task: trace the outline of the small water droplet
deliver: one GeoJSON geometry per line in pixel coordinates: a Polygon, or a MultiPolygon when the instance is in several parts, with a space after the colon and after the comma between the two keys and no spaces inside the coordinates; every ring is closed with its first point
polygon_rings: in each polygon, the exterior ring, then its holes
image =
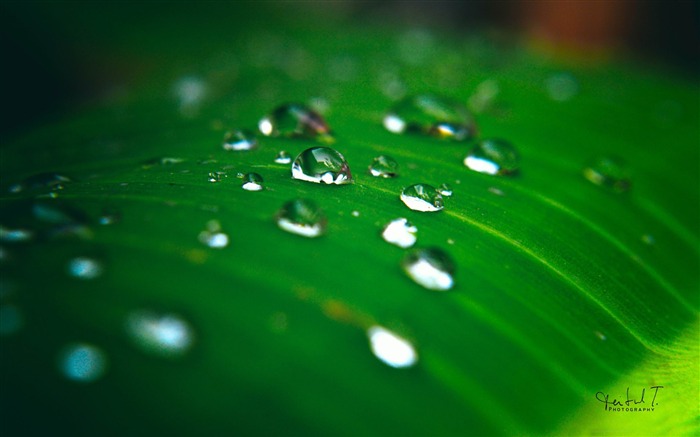
{"type": "Polygon", "coordinates": [[[229,242],[229,236],[221,231],[221,224],[216,220],[211,220],[206,224],[206,229],[200,232],[198,236],[198,239],[201,243],[206,245],[211,248],[222,249],[228,246],[229,242]]]}
{"type": "Polygon", "coordinates": [[[305,150],[297,156],[292,166],[292,178],[315,183],[336,184],[340,185],[353,183],[353,178],[351,174],[350,169],[345,159],[341,153],[334,149],[326,147],[313,147],[305,150]]]}
{"type": "Polygon", "coordinates": [[[24,242],[32,240],[34,236],[34,232],[30,230],[21,228],[13,229],[0,225],[0,241],[7,242],[24,242]]]}
{"type": "Polygon", "coordinates": [[[452,245],[456,244],[455,243],[455,241],[453,239],[449,238],[447,240],[447,244],[452,245]]]}
{"type": "Polygon", "coordinates": [[[220,172],[210,172],[209,171],[207,180],[212,183],[216,183],[221,181],[221,180],[224,175],[220,172]]]}
{"type": "Polygon", "coordinates": [[[503,191],[498,188],[494,187],[489,187],[488,190],[491,193],[495,195],[502,196],[506,195],[505,194],[503,191]]]}
{"type": "Polygon", "coordinates": [[[68,346],[61,354],[59,360],[59,367],[66,378],[79,382],[92,382],[102,377],[106,370],[107,361],[106,356],[100,349],[92,345],[83,343],[68,346]]]}
{"type": "Polygon", "coordinates": [[[579,87],[576,78],[570,73],[564,72],[553,74],[545,80],[545,86],[550,97],[553,100],[561,102],[572,99],[578,92],[579,87]]]}
{"type": "Polygon", "coordinates": [[[385,155],[381,155],[373,159],[369,167],[369,171],[372,176],[386,178],[393,178],[398,176],[398,164],[392,157],[385,155]]]}
{"type": "Polygon", "coordinates": [[[147,353],[169,358],[182,356],[191,348],[194,342],[194,331],[189,322],[175,314],[163,314],[145,310],[138,310],[129,314],[126,320],[126,332],[135,344],[147,353]]]}
{"type": "Polygon", "coordinates": [[[451,197],[453,193],[453,191],[450,185],[445,183],[443,183],[438,187],[437,191],[442,195],[447,197],[451,197]]]}
{"type": "Polygon", "coordinates": [[[261,119],[258,125],[260,131],[264,136],[279,137],[291,137],[314,138],[326,142],[332,142],[333,140],[329,127],[322,116],[307,106],[299,103],[291,103],[282,105],[276,108],[268,115],[261,119]]]}
{"type": "Polygon", "coordinates": [[[372,352],[378,359],[391,367],[398,368],[405,368],[410,367],[416,364],[418,360],[418,356],[412,344],[407,340],[381,326],[372,326],[367,330],[367,334],[372,352]]]}
{"type": "Polygon", "coordinates": [[[248,173],[243,176],[242,188],[247,191],[260,191],[264,189],[263,184],[263,177],[257,173],[251,172],[253,173],[248,173]]]}
{"type": "Polygon", "coordinates": [[[101,225],[106,226],[112,225],[121,222],[121,215],[119,212],[112,210],[103,210],[101,214],[98,219],[98,223],[101,225]]]}
{"type": "Polygon", "coordinates": [[[653,246],[655,243],[656,242],[654,236],[650,234],[644,234],[641,238],[644,243],[650,246],[653,246]]]}
{"type": "Polygon", "coordinates": [[[404,99],[391,108],[383,120],[384,127],[391,132],[399,134],[406,133],[418,133],[444,139],[463,141],[474,138],[477,134],[477,126],[469,110],[462,104],[446,98],[429,95],[419,95],[404,99]]]}
{"type": "Polygon", "coordinates": [[[451,289],[454,284],[453,276],[455,268],[454,263],[449,255],[441,249],[435,248],[427,248],[423,249],[414,249],[408,252],[404,258],[401,265],[406,274],[417,283],[425,288],[432,290],[443,291],[451,289]]]}
{"type": "Polygon", "coordinates": [[[400,196],[401,201],[410,209],[412,210],[424,212],[433,212],[442,210],[444,206],[442,195],[432,186],[427,184],[415,184],[408,187],[404,188],[400,196]]]}
{"type": "Polygon", "coordinates": [[[360,216],[360,212],[355,210],[351,212],[351,215],[354,217],[358,217],[360,216]]]}
{"type": "Polygon", "coordinates": [[[79,279],[86,280],[91,280],[100,277],[104,270],[101,263],[93,259],[85,257],[76,257],[69,262],[67,270],[70,275],[79,279]]]}
{"type": "Polygon", "coordinates": [[[22,182],[9,186],[9,193],[20,193],[26,189],[33,190],[40,190],[44,189],[55,190],[62,190],[65,186],[74,181],[67,176],[53,172],[46,172],[44,173],[40,173],[27,177],[22,182]]]}
{"type": "Polygon", "coordinates": [[[289,164],[293,161],[292,160],[291,156],[286,151],[282,150],[276,156],[274,160],[275,163],[282,164],[289,164]]]}
{"type": "Polygon", "coordinates": [[[602,341],[608,340],[607,339],[606,335],[599,331],[595,331],[595,333],[596,337],[602,341]]]}
{"type": "Polygon", "coordinates": [[[615,192],[620,193],[628,191],[631,185],[630,175],[624,160],[615,156],[604,156],[593,161],[582,171],[585,178],[594,184],[600,186],[610,189],[615,192]]]}
{"type": "Polygon", "coordinates": [[[228,131],[224,136],[223,143],[222,145],[224,150],[235,151],[245,151],[254,149],[259,145],[253,133],[247,130],[228,131]]]}
{"type": "Polygon", "coordinates": [[[485,139],[477,142],[465,158],[463,163],[470,169],[482,173],[493,175],[505,175],[512,174],[518,171],[520,160],[519,154],[511,143],[505,140],[499,139],[485,139]]]}
{"type": "Polygon", "coordinates": [[[382,238],[387,242],[403,248],[407,248],[413,246],[417,239],[416,234],[418,230],[415,226],[410,223],[406,218],[397,218],[386,225],[382,233],[382,238]]]}
{"type": "Polygon", "coordinates": [[[327,219],[321,209],[313,201],[304,199],[298,199],[286,203],[278,212],[276,216],[276,221],[279,227],[288,232],[312,238],[321,236],[325,232],[327,219]]]}
{"type": "Polygon", "coordinates": [[[0,306],[0,335],[6,336],[14,334],[22,328],[24,321],[24,319],[21,312],[17,306],[10,304],[0,306]]]}

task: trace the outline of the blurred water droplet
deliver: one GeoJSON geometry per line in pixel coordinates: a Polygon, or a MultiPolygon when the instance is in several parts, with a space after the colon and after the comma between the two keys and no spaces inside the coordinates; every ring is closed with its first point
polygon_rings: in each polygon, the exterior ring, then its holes
{"type": "Polygon", "coordinates": [[[34,236],[34,232],[32,230],[24,229],[13,229],[0,225],[0,241],[7,242],[24,242],[32,240],[34,236]]]}
{"type": "Polygon", "coordinates": [[[206,224],[206,229],[200,232],[198,236],[198,239],[201,243],[206,245],[211,248],[222,249],[228,246],[229,242],[229,236],[221,231],[221,224],[216,220],[211,220],[206,224]]]}
{"type": "Polygon", "coordinates": [[[17,306],[10,304],[0,306],[0,335],[6,336],[14,334],[22,328],[24,321],[24,319],[21,312],[17,306]]]}
{"type": "Polygon", "coordinates": [[[471,110],[477,113],[485,112],[492,108],[497,97],[500,92],[500,88],[497,81],[493,79],[489,79],[482,82],[478,85],[474,94],[469,99],[468,103],[471,110]]]}
{"type": "Polygon", "coordinates": [[[327,220],[324,214],[314,201],[303,199],[298,199],[286,203],[278,212],[276,216],[276,221],[279,227],[288,232],[312,238],[321,236],[325,232],[327,220]]]}
{"type": "Polygon", "coordinates": [[[401,265],[406,274],[417,283],[425,288],[432,290],[443,291],[451,289],[454,284],[453,276],[455,268],[454,263],[449,255],[441,249],[435,248],[427,248],[423,249],[414,249],[408,252],[404,258],[401,265]]]}
{"type": "Polygon", "coordinates": [[[360,216],[360,212],[355,210],[351,212],[351,215],[354,217],[358,217],[360,216]]]}
{"type": "Polygon", "coordinates": [[[85,223],[88,219],[84,212],[74,209],[62,204],[53,202],[37,202],[32,205],[32,214],[37,220],[49,223],[56,224],[85,223]]]}
{"type": "Polygon", "coordinates": [[[584,177],[591,182],[596,185],[604,187],[618,193],[626,192],[630,189],[631,183],[629,171],[624,160],[618,157],[612,156],[604,156],[592,161],[588,166],[584,168],[583,173],[584,177]]]}
{"type": "Polygon", "coordinates": [[[451,197],[453,193],[453,191],[450,185],[445,183],[443,183],[438,187],[437,191],[442,195],[447,197],[451,197]]]}
{"type": "Polygon", "coordinates": [[[397,218],[386,225],[382,233],[382,238],[387,242],[402,248],[407,248],[413,246],[417,239],[417,228],[404,218],[397,218]]]}
{"type": "Polygon", "coordinates": [[[170,157],[161,157],[157,158],[154,158],[147,160],[142,163],[142,169],[149,169],[156,166],[169,166],[177,164],[184,162],[184,158],[170,157]]]}
{"type": "Polygon", "coordinates": [[[508,141],[500,139],[485,139],[477,142],[472,148],[464,160],[464,164],[470,169],[478,172],[493,175],[506,175],[513,174],[519,170],[520,158],[518,153],[514,146],[508,141]]]}
{"type": "Polygon", "coordinates": [[[424,212],[433,212],[442,210],[444,206],[442,195],[432,186],[427,184],[415,184],[408,187],[404,188],[400,196],[401,201],[410,209],[412,210],[424,212]]]}
{"type": "Polygon", "coordinates": [[[84,257],[76,257],[69,262],[67,269],[69,274],[74,277],[84,280],[91,280],[97,278],[102,275],[104,268],[100,262],[90,258],[84,257]]]}
{"type": "Polygon", "coordinates": [[[455,241],[453,239],[449,238],[446,240],[447,244],[452,245],[456,244],[455,243],[455,241]]]}
{"type": "Polygon", "coordinates": [[[398,176],[398,163],[391,157],[386,155],[382,155],[374,158],[371,163],[369,167],[369,171],[372,176],[386,178],[393,178],[398,176]]]}
{"type": "Polygon", "coordinates": [[[121,215],[119,212],[111,210],[103,210],[101,214],[98,219],[98,223],[101,225],[106,226],[112,225],[121,222],[121,215]]]}
{"type": "Polygon", "coordinates": [[[282,150],[276,156],[274,160],[275,163],[282,164],[289,164],[293,161],[292,160],[291,156],[286,151],[282,150]]]}
{"type": "Polygon", "coordinates": [[[389,110],[383,121],[384,127],[391,132],[399,134],[406,133],[417,133],[443,139],[448,139],[458,141],[464,141],[474,138],[477,133],[477,127],[472,115],[466,107],[460,103],[446,98],[430,95],[420,95],[409,97],[399,102],[389,110]]]}
{"type": "Polygon", "coordinates": [[[186,116],[195,116],[199,110],[199,108],[208,91],[206,82],[201,78],[193,76],[187,76],[181,78],[174,83],[173,88],[173,93],[178,100],[180,113],[186,116]]]}
{"type": "Polygon", "coordinates": [[[599,331],[595,331],[595,334],[598,339],[602,341],[608,340],[607,339],[606,335],[599,331]]]}
{"type": "Polygon", "coordinates": [[[92,345],[83,343],[68,346],[61,354],[59,360],[59,365],[64,376],[71,380],[79,382],[92,382],[102,377],[106,370],[107,359],[105,354],[98,348],[92,345]]]}
{"type": "Polygon", "coordinates": [[[650,234],[644,234],[641,239],[642,239],[643,242],[648,245],[653,246],[655,243],[656,242],[654,236],[650,234]]]}
{"type": "Polygon", "coordinates": [[[577,80],[571,73],[562,72],[562,73],[551,74],[545,81],[545,86],[550,98],[553,100],[561,102],[569,100],[573,98],[578,93],[579,87],[577,80]]]}
{"type": "Polygon", "coordinates": [[[398,368],[405,368],[410,367],[416,364],[418,360],[418,356],[412,344],[407,340],[381,326],[373,326],[368,329],[367,334],[372,352],[378,359],[391,367],[398,368]]]}
{"type": "Polygon", "coordinates": [[[164,314],[146,310],[138,310],[129,314],[126,320],[126,332],[135,344],[146,353],[163,357],[178,357],[183,355],[192,347],[194,340],[194,331],[191,324],[177,314],[164,314]]]}
{"type": "Polygon", "coordinates": [[[488,190],[491,193],[500,196],[504,196],[505,194],[503,191],[498,188],[494,187],[489,187],[488,190]]]}
{"type": "Polygon", "coordinates": [[[345,159],[341,153],[334,149],[326,147],[314,147],[305,150],[297,156],[292,166],[292,178],[315,183],[336,184],[340,185],[353,183],[353,178],[351,174],[350,169],[345,159]]]}
{"type": "Polygon", "coordinates": [[[74,181],[67,176],[53,172],[45,172],[43,173],[39,173],[25,178],[22,182],[11,185],[8,191],[12,193],[17,193],[22,192],[27,189],[33,191],[46,189],[53,190],[62,190],[65,186],[74,181]]]}
{"type": "Polygon", "coordinates": [[[233,151],[246,151],[254,149],[258,146],[258,142],[253,133],[247,130],[228,131],[224,136],[222,147],[226,150],[233,151]]]}
{"type": "Polygon", "coordinates": [[[253,173],[248,173],[243,176],[243,181],[242,188],[247,191],[260,191],[264,189],[263,184],[263,177],[257,173],[251,172],[253,173]]]}
{"type": "Polygon", "coordinates": [[[258,125],[260,131],[264,136],[279,137],[291,137],[314,138],[326,142],[332,142],[333,140],[329,127],[321,115],[305,105],[296,103],[282,105],[276,108],[268,115],[261,119],[258,125]]]}

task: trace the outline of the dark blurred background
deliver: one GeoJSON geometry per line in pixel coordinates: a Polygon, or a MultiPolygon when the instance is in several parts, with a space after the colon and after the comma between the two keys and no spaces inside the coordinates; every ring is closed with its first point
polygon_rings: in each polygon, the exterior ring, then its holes
{"type": "Polygon", "coordinates": [[[498,0],[494,1],[458,1],[444,2],[400,1],[326,2],[312,1],[209,3],[165,2],[152,3],[130,2],[0,2],[0,39],[4,61],[0,70],[4,108],[0,123],[1,142],[65,111],[93,101],[111,84],[133,80],[148,69],[148,49],[133,57],[129,50],[140,37],[147,47],[151,33],[166,32],[172,33],[172,46],[164,49],[172,51],[194,39],[194,33],[205,31],[231,35],[235,32],[283,24],[293,26],[319,26],[320,32],[327,23],[354,23],[388,27],[417,26],[446,29],[465,34],[480,32],[491,34],[506,34],[524,42],[530,48],[553,57],[593,62],[618,57],[665,69],[696,82],[700,68],[700,1],[635,1],[631,0],[545,1],[498,0]]]}

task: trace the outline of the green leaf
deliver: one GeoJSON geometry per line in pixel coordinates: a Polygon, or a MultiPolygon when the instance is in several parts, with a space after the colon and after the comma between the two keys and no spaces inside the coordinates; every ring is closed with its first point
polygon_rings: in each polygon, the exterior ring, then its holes
{"type": "Polygon", "coordinates": [[[141,46],[139,30],[117,35],[126,65],[160,55],[161,65],[104,101],[3,143],[1,173],[2,275],[1,431],[10,435],[143,434],[360,435],[697,434],[700,203],[697,84],[627,65],[572,66],[549,61],[520,47],[491,45],[488,39],[433,33],[419,60],[401,53],[403,33],[343,26],[343,33],[309,28],[277,28],[275,19],[261,31],[256,21],[228,33],[199,34],[196,44],[163,29],[141,46]],[[442,94],[475,106],[482,137],[501,137],[513,143],[523,157],[519,174],[493,177],[468,170],[462,163],[470,144],[387,132],[380,123],[396,92],[442,94]],[[256,127],[259,119],[283,102],[320,103],[337,141],[332,145],[347,158],[356,183],[330,187],[291,179],[289,166],[273,162],[280,149],[294,156],[317,143],[312,140],[259,137],[259,148],[236,153],[220,147],[226,130],[256,127]],[[419,229],[417,247],[440,247],[455,260],[454,289],[444,292],[428,291],[410,280],[400,268],[406,251],[381,240],[383,225],[405,216],[419,229]],[[284,203],[297,197],[314,200],[328,217],[327,235],[310,240],[278,229],[273,217],[284,203]],[[194,340],[184,353],[154,348],[145,339],[133,339],[134,318],[176,314],[194,340]],[[419,357],[415,367],[393,369],[373,356],[366,332],[379,325],[412,343],[419,357]],[[619,193],[585,180],[581,169],[601,154],[622,156],[632,170],[630,191],[619,193]],[[67,379],[61,366],[66,348],[76,343],[97,347],[106,363],[103,375],[88,384],[67,379]],[[408,210],[399,199],[402,188],[415,183],[450,184],[454,192],[440,212],[424,213],[408,210]],[[655,412],[608,412],[596,398],[598,391],[623,400],[627,386],[635,393],[647,389],[646,408],[652,387],[660,385],[655,412]],[[570,74],[578,91],[562,102],[549,97],[547,81],[561,72],[570,74]],[[372,178],[366,168],[381,153],[399,161],[399,178],[372,178]],[[198,237],[216,219],[230,242],[219,250],[201,243],[198,237]],[[85,279],[68,274],[75,258],[95,260],[104,269],[85,279]],[[72,179],[60,188],[24,182],[34,175],[54,172],[72,179]],[[242,190],[237,173],[261,173],[266,190],[255,192],[242,190]],[[11,241],[10,230],[31,231],[30,241],[11,241]],[[482,102],[484,82],[499,92],[482,102]],[[183,88],[203,95],[188,104],[183,88]],[[207,176],[216,171],[226,174],[215,184],[207,176]]]}

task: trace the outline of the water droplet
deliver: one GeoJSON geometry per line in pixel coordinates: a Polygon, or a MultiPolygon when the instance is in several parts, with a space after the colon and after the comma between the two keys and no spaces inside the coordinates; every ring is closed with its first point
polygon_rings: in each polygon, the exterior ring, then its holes
{"type": "Polygon", "coordinates": [[[503,191],[498,188],[494,187],[489,187],[488,190],[491,193],[500,196],[504,196],[505,194],[503,191]]]}
{"type": "Polygon", "coordinates": [[[373,159],[369,167],[369,171],[372,176],[386,178],[393,178],[398,176],[398,163],[394,159],[389,156],[381,155],[373,159]]]}
{"type": "Polygon", "coordinates": [[[599,340],[603,341],[607,340],[607,339],[606,335],[599,331],[595,331],[594,333],[599,340]]]}
{"type": "Polygon", "coordinates": [[[212,183],[215,183],[220,182],[223,176],[224,175],[220,172],[209,172],[208,174],[208,178],[207,180],[212,183]]]}
{"type": "Polygon", "coordinates": [[[447,244],[452,245],[456,244],[455,243],[455,241],[453,239],[449,238],[446,240],[447,244]]]}
{"type": "Polygon", "coordinates": [[[351,212],[351,215],[354,217],[358,217],[360,216],[360,212],[355,210],[351,212]]]}
{"type": "Polygon", "coordinates": [[[437,248],[426,248],[424,249],[414,249],[407,253],[402,262],[402,267],[408,276],[421,286],[431,290],[443,291],[451,289],[454,284],[453,276],[454,272],[454,264],[450,256],[442,250],[437,248]]]}
{"type": "Polygon", "coordinates": [[[572,99],[577,94],[579,89],[577,80],[572,74],[564,72],[565,73],[558,73],[550,75],[545,81],[545,86],[549,95],[552,100],[563,102],[572,99]]]}
{"type": "Polygon", "coordinates": [[[223,145],[224,150],[235,151],[244,151],[251,150],[257,147],[258,143],[254,135],[247,130],[228,131],[224,136],[223,145]]]}
{"type": "Polygon", "coordinates": [[[105,354],[98,348],[89,344],[81,343],[67,347],[62,353],[59,360],[60,369],[67,378],[78,382],[92,382],[100,378],[105,373],[107,361],[105,354]]]}
{"type": "Polygon", "coordinates": [[[211,248],[222,249],[228,246],[229,242],[229,236],[221,231],[220,223],[216,220],[211,220],[206,224],[206,229],[200,232],[198,236],[198,239],[201,243],[206,245],[211,248]]]}
{"type": "Polygon", "coordinates": [[[292,137],[313,138],[328,142],[333,141],[329,127],[321,115],[305,105],[296,103],[282,105],[276,108],[268,115],[261,119],[258,125],[260,131],[264,136],[279,137],[292,137]]]}
{"type": "Polygon", "coordinates": [[[178,100],[181,113],[186,116],[195,116],[197,113],[201,104],[207,93],[207,85],[205,81],[199,77],[187,76],[179,79],[173,86],[173,92],[178,100]]]}
{"type": "Polygon", "coordinates": [[[65,185],[73,182],[71,178],[61,174],[52,172],[46,172],[33,175],[24,179],[21,183],[14,184],[9,187],[9,192],[14,193],[18,193],[24,191],[25,189],[34,190],[40,190],[44,189],[55,190],[60,190],[64,189],[65,185]]]}
{"type": "Polygon", "coordinates": [[[412,344],[407,340],[381,326],[373,326],[368,329],[367,334],[373,354],[380,360],[391,367],[398,368],[405,368],[410,367],[416,364],[418,360],[418,356],[412,344]]]}
{"type": "Polygon", "coordinates": [[[445,183],[444,183],[439,186],[437,190],[441,195],[448,197],[452,197],[453,191],[450,185],[445,183]]]}
{"type": "Polygon", "coordinates": [[[469,108],[476,113],[482,113],[488,110],[494,106],[494,103],[500,92],[500,89],[497,81],[493,79],[488,79],[478,85],[474,94],[469,99],[469,108]]]}
{"type": "Polygon", "coordinates": [[[121,213],[111,210],[103,210],[97,222],[101,225],[106,226],[115,224],[121,221],[121,213]]]}
{"type": "Polygon", "coordinates": [[[23,242],[30,241],[34,236],[34,232],[30,230],[18,228],[19,229],[11,229],[4,226],[0,224],[0,241],[7,242],[23,242]]]}
{"type": "Polygon", "coordinates": [[[192,347],[194,340],[194,330],[188,322],[178,315],[174,314],[162,314],[145,310],[131,312],[126,320],[126,331],[135,344],[147,353],[164,357],[175,357],[182,356],[192,347]]]}
{"type": "Polygon", "coordinates": [[[465,158],[463,163],[470,169],[482,173],[493,175],[505,175],[512,174],[518,171],[520,159],[518,152],[510,142],[500,139],[485,139],[477,142],[465,158]]]}
{"type": "Polygon", "coordinates": [[[288,232],[312,238],[321,236],[325,232],[327,219],[321,209],[313,201],[304,199],[298,199],[286,203],[278,212],[276,216],[276,221],[279,227],[288,232]]]}
{"type": "Polygon", "coordinates": [[[418,230],[406,218],[397,218],[386,225],[382,233],[382,238],[387,242],[403,248],[407,248],[413,246],[417,239],[416,234],[418,230]]]}
{"type": "Polygon", "coordinates": [[[11,335],[17,332],[22,328],[23,322],[23,318],[22,314],[17,306],[10,304],[0,306],[0,335],[6,336],[11,335]]]}
{"type": "Polygon", "coordinates": [[[631,185],[630,175],[626,165],[625,161],[618,157],[612,156],[604,156],[593,161],[582,171],[585,178],[596,185],[608,188],[615,192],[621,193],[629,190],[631,185]]]}
{"type": "Polygon", "coordinates": [[[275,163],[282,164],[289,164],[293,161],[292,160],[291,156],[286,151],[282,150],[276,156],[274,160],[275,163]]]}
{"type": "Polygon", "coordinates": [[[449,99],[430,95],[419,95],[404,99],[391,108],[383,120],[384,127],[391,132],[399,134],[404,133],[417,133],[450,140],[463,141],[474,138],[477,133],[476,124],[471,114],[465,106],[449,99]]]}
{"type": "Polygon", "coordinates": [[[84,280],[89,280],[97,278],[102,275],[104,269],[101,263],[93,259],[85,257],[78,257],[71,260],[68,264],[68,273],[72,276],[84,280]]]}
{"type": "Polygon", "coordinates": [[[650,234],[644,234],[641,238],[644,243],[650,246],[653,246],[655,243],[655,238],[650,234]]]}
{"type": "Polygon", "coordinates": [[[249,191],[260,191],[264,189],[263,184],[263,180],[262,176],[257,173],[248,173],[243,176],[243,180],[242,189],[249,191]]]}
{"type": "Polygon", "coordinates": [[[292,166],[292,178],[315,183],[336,184],[349,184],[354,182],[348,165],[342,154],[334,149],[326,147],[314,147],[305,150],[297,156],[292,166]]]}
{"type": "Polygon", "coordinates": [[[426,184],[415,184],[408,187],[404,188],[400,196],[401,201],[410,209],[412,210],[424,212],[433,212],[442,210],[444,206],[442,196],[433,186],[426,184]]]}

